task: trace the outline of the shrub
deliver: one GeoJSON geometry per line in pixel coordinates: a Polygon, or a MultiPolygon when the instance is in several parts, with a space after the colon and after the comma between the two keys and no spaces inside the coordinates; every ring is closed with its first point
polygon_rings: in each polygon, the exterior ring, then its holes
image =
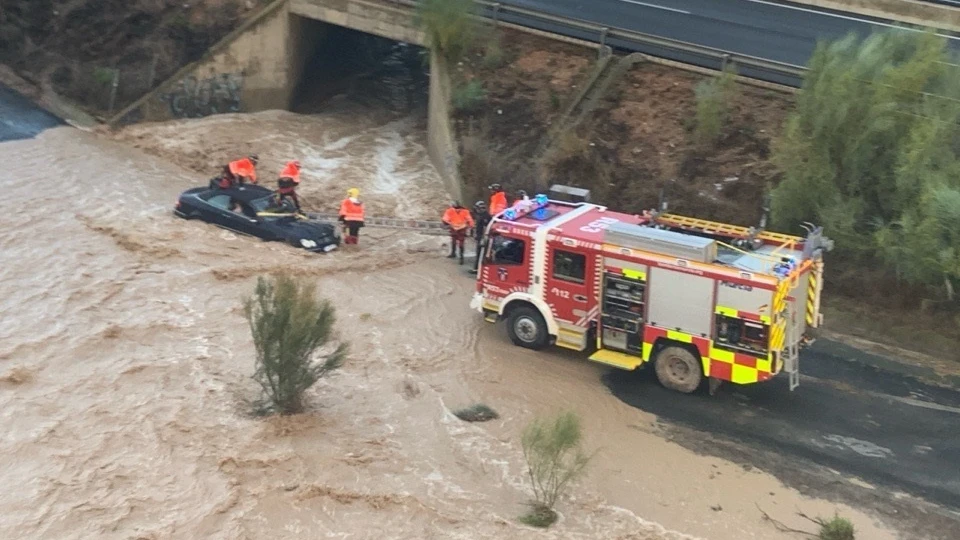
{"type": "Polygon", "coordinates": [[[256,369],[253,377],[260,385],[264,394],[261,410],[291,415],[303,410],[303,393],[321,378],[342,365],[347,351],[347,345],[341,342],[333,351],[314,360],[314,353],[331,341],[335,319],[335,309],[326,301],[316,299],[314,284],[300,281],[285,275],[280,275],[271,280],[259,277],[253,296],[244,301],[244,312],[250,326],[256,350],[256,369]]]}
{"type": "Polygon", "coordinates": [[[736,78],[736,71],[732,64],[728,64],[722,73],[717,77],[701,82],[695,87],[696,105],[696,119],[694,125],[694,131],[695,137],[699,143],[712,146],[716,143],[722,133],[723,125],[728,120],[730,104],[735,100],[738,88],[736,78]]]}
{"type": "Polygon", "coordinates": [[[472,80],[454,89],[451,99],[454,107],[457,111],[465,113],[475,112],[484,102],[486,98],[486,91],[478,80],[472,80]]]}
{"type": "Polygon", "coordinates": [[[463,421],[472,422],[483,422],[499,418],[498,413],[488,406],[484,404],[475,404],[468,407],[453,412],[453,414],[463,421]]]}
{"type": "Polygon", "coordinates": [[[534,498],[530,512],[520,518],[522,522],[531,525],[545,527],[553,523],[557,517],[553,509],[558,499],[567,492],[572,483],[582,475],[590,459],[581,449],[582,432],[579,417],[571,412],[564,412],[553,418],[547,419],[536,419],[527,426],[522,437],[522,445],[534,498]]]}
{"type": "Polygon", "coordinates": [[[428,46],[449,62],[454,63],[459,62],[474,44],[476,35],[476,23],[473,17],[476,10],[476,6],[473,0],[421,0],[417,6],[416,17],[416,23],[426,34],[428,46]]]}
{"type": "Polygon", "coordinates": [[[938,288],[952,301],[960,272],[960,148],[960,74],[954,68],[946,40],[934,34],[894,30],[875,33],[862,41],[855,35],[830,43],[820,44],[812,57],[794,113],[788,118],[783,136],[774,149],[773,160],[784,173],[783,182],[773,191],[772,216],[775,225],[799,232],[798,225],[806,221],[822,224],[836,243],[838,253],[859,267],[883,267],[887,272],[910,284],[938,288]]]}
{"type": "Polygon", "coordinates": [[[819,540],[855,540],[855,532],[853,524],[847,519],[835,515],[830,521],[819,519],[817,521],[820,525],[820,530],[818,534],[819,540]]]}

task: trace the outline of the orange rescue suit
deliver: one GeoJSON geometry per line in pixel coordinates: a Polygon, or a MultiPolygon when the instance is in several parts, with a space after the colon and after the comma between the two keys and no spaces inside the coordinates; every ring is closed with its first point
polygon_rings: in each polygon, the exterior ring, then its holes
{"type": "Polygon", "coordinates": [[[493,194],[490,199],[489,210],[491,216],[495,216],[507,208],[507,201],[506,194],[502,191],[493,194]]]}
{"type": "Polygon", "coordinates": [[[300,169],[295,162],[290,162],[283,168],[279,176],[280,193],[285,194],[293,193],[295,189],[300,182],[300,169]]]}
{"type": "Polygon", "coordinates": [[[340,208],[339,215],[345,221],[355,221],[362,222],[364,219],[364,209],[361,201],[355,202],[348,197],[342,201],[340,208]]]}
{"type": "Polygon", "coordinates": [[[229,170],[236,178],[243,177],[249,178],[252,183],[256,183],[256,173],[254,164],[248,158],[244,158],[229,163],[229,170]]]}
{"type": "Polygon", "coordinates": [[[453,230],[458,231],[474,226],[474,221],[469,210],[465,208],[458,208],[450,207],[445,212],[442,219],[444,223],[450,226],[453,230]]]}

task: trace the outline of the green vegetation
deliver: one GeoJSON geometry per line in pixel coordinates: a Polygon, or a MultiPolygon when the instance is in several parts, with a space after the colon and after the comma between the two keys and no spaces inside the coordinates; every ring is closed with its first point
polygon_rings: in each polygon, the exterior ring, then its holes
{"type": "Polygon", "coordinates": [[[902,283],[940,290],[952,301],[956,281],[960,276],[960,132],[960,72],[952,63],[944,39],[934,34],[896,30],[873,34],[861,43],[855,36],[819,45],[810,61],[810,70],[797,101],[797,109],[789,118],[782,138],[772,156],[785,176],[773,193],[772,210],[775,225],[786,229],[808,220],[822,225],[836,242],[838,258],[858,269],[879,267],[902,283]]]}
{"type": "Polygon", "coordinates": [[[847,519],[835,515],[832,519],[828,520],[820,519],[814,520],[820,525],[820,529],[818,535],[819,540],[855,540],[855,532],[853,524],[847,519]]]}
{"type": "Polygon", "coordinates": [[[480,81],[473,80],[460,85],[455,88],[451,97],[452,104],[455,110],[467,113],[474,112],[482,106],[486,99],[486,91],[480,81]]]}
{"type": "Polygon", "coordinates": [[[341,343],[315,361],[314,354],[318,349],[326,347],[332,339],[335,316],[334,308],[326,301],[318,301],[314,284],[301,281],[285,275],[280,275],[272,279],[259,278],[253,296],[244,301],[244,312],[250,326],[256,350],[256,363],[254,377],[263,390],[264,398],[259,407],[261,411],[291,414],[303,411],[303,393],[321,378],[341,366],[346,356],[347,344],[341,343]]]}
{"type": "Polygon", "coordinates": [[[536,419],[527,426],[522,435],[522,446],[534,497],[530,512],[521,517],[520,521],[531,526],[548,527],[556,520],[556,514],[553,509],[558,499],[568,491],[572,483],[583,474],[590,459],[581,448],[582,431],[579,417],[571,412],[564,412],[553,418],[545,419],[536,419]]]}
{"type": "Polygon", "coordinates": [[[483,422],[499,418],[499,414],[495,410],[484,404],[475,404],[468,407],[454,411],[454,415],[463,421],[472,422],[483,422]]]}
{"type": "Polygon", "coordinates": [[[739,87],[736,79],[737,73],[734,64],[728,64],[718,77],[706,80],[700,83],[695,87],[696,105],[696,118],[694,126],[694,136],[699,143],[708,146],[714,146],[722,134],[723,127],[728,118],[730,105],[736,100],[739,87]]]}
{"type": "Polygon", "coordinates": [[[476,20],[472,17],[476,14],[476,4],[471,0],[422,0],[418,5],[416,15],[416,23],[426,34],[428,46],[450,63],[459,62],[472,48],[478,33],[476,20]]]}

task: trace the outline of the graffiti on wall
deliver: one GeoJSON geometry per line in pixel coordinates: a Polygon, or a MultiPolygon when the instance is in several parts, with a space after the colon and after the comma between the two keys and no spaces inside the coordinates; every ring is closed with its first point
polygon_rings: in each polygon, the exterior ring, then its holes
{"type": "Polygon", "coordinates": [[[172,92],[162,95],[161,99],[167,103],[171,115],[176,118],[197,118],[221,113],[240,112],[241,108],[241,94],[243,79],[242,74],[230,74],[224,73],[200,80],[191,75],[180,81],[172,92]]]}

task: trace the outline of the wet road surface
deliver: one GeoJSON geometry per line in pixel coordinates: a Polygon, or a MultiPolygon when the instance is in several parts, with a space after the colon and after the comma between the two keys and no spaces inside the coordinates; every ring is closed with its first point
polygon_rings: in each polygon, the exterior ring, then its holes
{"type": "Polygon", "coordinates": [[[603,380],[615,396],[630,405],[657,415],[661,422],[678,426],[677,441],[708,453],[719,453],[737,460],[722,443],[729,442],[744,446],[739,462],[751,463],[750,450],[770,452],[780,457],[771,464],[774,475],[783,463],[792,462],[790,468],[826,468],[893,492],[903,492],[957,510],[960,505],[960,392],[933,386],[841,356],[843,349],[823,340],[804,353],[801,360],[802,386],[790,393],[785,376],[780,376],[766,384],[744,386],[726,385],[712,398],[704,392],[684,397],[658,386],[652,373],[609,372],[603,380]],[[715,437],[719,444],[713,444],[699,434],[715,437]]]}

